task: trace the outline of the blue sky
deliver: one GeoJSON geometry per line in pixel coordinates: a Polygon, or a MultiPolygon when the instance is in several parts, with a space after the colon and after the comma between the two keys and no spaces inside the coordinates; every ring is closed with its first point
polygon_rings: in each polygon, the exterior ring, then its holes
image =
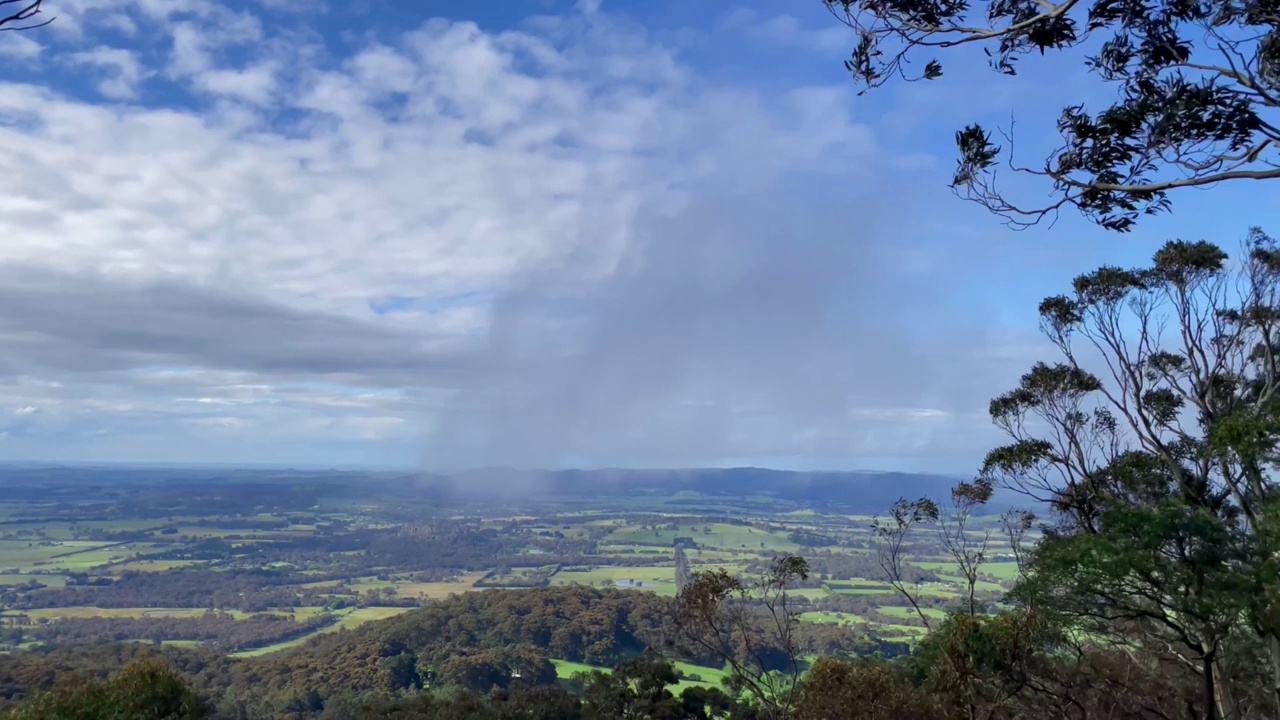
{"type": "MultiPolygon", "coordinates": [[[[678,466],[734,464],[968,472],[999,438],[984,418],[986,402],[1047,352],[1035,331],[1035,303],[1098,263],[1137,264],[1167,237],[1215,239],[1233,248],[1251,224],[1276,226],[1275,188],[1237,185],[1175,195],[1175,210],[1119,237],[1065,214],[1055,227],[1015,232],[947,191],[954,131],[968,121],[1015,126],[1019,149],[1035,157],[1052,143],[1052,122],[1064,99],[1104,103],[1108,90],[1091,81],[1075,56],[1028,59],[1017,79],[991,73],[977,54],[949,57],[942,81],[885,87],[860,98],[841,66],[854,38],[814,2],[692,0],[514,0],[498,3],[282,0],[224,3],[201,0],[45,0],[51,27],[0,36],[7,73],[0,94],[0,319],[0,459],[421,466],[678,466]]],[[[1033,199],[1046,189],[1028,182],[1015,191],[1033,199]]]]}

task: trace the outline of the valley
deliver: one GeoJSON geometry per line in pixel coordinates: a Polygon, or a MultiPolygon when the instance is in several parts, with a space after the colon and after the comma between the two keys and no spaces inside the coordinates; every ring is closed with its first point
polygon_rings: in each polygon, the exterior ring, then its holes
{"type": "MultiPolygon", "coordinates": [[[[209,471],[141,471],[131,476],[95,469],[10,469],[0,500],[0,653],[22,653],[93,642],[134,642],[155,647],[201,648],[235,658],[259,658],[464,594],[562,587],[625,589],[671,598],[691,575],[716,568],[750,578],[781,553],[802,554],[813,574],[790,591],[815,654],[834,652],[852,638],[898,655],[926,630],[920,616],[886,580],[873,530],[874,508],[860,502],[821,503],[778,485],[769,496],[757,485],[748,497],[713,487],[662,490],[662,481],[615,486],[594,496],[538,494],[487,503],[449,493],[438,484],[376,474],[242,471],[228,478],[209,471]]],[[[927,618],[954,608],[966,585],[950,556],[923,533],[915,541],[905,570],[927,618]]],[[[1002,536],[997,517],[976,518],[968,532],[991,547],[976,590],[985,600],[998,601],[1017,567],[1001,554],[1002,536]]],[[[942,479],[921,477],[915,483],[946,491],[942,479]]],[[[553,658],[563,674],[570,660],[553,658]]],[[[721,668],[706,668],[703,677],[714,677],[721,668]]]]}

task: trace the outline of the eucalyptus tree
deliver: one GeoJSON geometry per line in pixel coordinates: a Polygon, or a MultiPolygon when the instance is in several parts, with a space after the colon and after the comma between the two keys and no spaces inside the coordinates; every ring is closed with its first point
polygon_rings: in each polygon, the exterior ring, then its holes
{"type": "Polygon", "coordinates": [[[1273,0],[990,0],[977,4],[964,0],[822,0],[832,13],[856,32],[856,47],[845,67],[866,90],[893,80],[936,80],[944,75],[940,54],[969,46],[982,47],[995,71],[1014,76],[1023,56],[1062,53],[1078,58],[1100,82],[1115,87],[1115,99],[1108,107],[1090,108],[1078,98],[1064,97],[1057,127],[1062,143],[1041,162],[1015,162],[1010,133],[1003,130],[1005,145],[998,145],[981,124],[971,124],[956,133],[959,157],[952,188],[1022,228],[1071,207],[1112,231],[1127,231],[1140,216],[1168,209],[1170,191],[1231,181],[1280,179],[1280,4],[1273,0]],[[1016,177],[1038,178],[1054,190],[1048,203],[1023,204],[996,182],[1001,158],[1016,177]]]}
{"type": "Polygon", "coordinates": [[[1275,240],[1255,228],[1234,263],[1220,247],[1208,242],[1169,241],[1141,268],[1104,267],[1075,279],[1071,292],[1041,302],[1042,329],[1061,355],[1054,363],[1037,363],[1013,390],[992,401],[989,413],[1011,442],[988,453],[982,475],[1050,507],[1043,538],[1028,555],[1028,571],[1014,595],[1027,607],[1063,617],[1090,638],[1193,669],[1202,686],[1198,712],[1207,719],[1280,716],[1280,577],[1277,573],[1277,493],[1273,470],[1280,433],[1276,394],[1280,389],[1280,251],[1275,240]]]}

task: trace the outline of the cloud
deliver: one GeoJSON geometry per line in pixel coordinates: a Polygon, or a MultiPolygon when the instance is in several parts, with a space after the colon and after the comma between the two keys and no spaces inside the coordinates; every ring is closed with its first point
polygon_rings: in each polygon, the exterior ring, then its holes
{"type": "Polygon", "coordinates": [[[5,337],[8,351],[0,365],[16,373],[30,374],[40,370],[58,369],[70,372],[98,372],[152,366],[197,366],[254,372],[324,376],[358,376],[363,380],[402,383],[421,372],[432,372],[444,382],[456,360],[443,345],[432,348],[428,342],[354,319],[280,306],[243,293],[234,294],[164,281],[145,282],[114,281],[90,274],[62,275],[36,267],[0,267],[0,306],[7,310],[0,318],[0,336],[5,337]]]}
{"type": "Polygon", "coordinates": [[[43,45],[35,39],[24,33],[10,33],[0,45],[0,56],[13,60],[33,61],[39,58],[43,50],[43,45]]]}
{"type": "Polygon", "coordinates": [[[248,423],[242,418],[227,416],[216,416],[212,417],[201,417],[191,418],[186,421],[190,424],[201,427],[218,428],[233,430],[244,428],[248,423]]]}
{"type": "MultiPolygon", "coordinates": [[[[0,83],[0,339],[0,404],[42,409],[21,427],[3,427],[31,453],[207,459],[382,457],[391,448],[432,465],[712,464],[745,457],[829,459],[832,464],[891,462],[950,464],[974,454],[974,411],[1004,381],[1002,362],[973,362],[962,348],[992,330],[963,311],[923,318],[919,307],[948,304],[952,286],[924,264],[959,267],[971,253],[921,244],[932,200],[916,191],[919,170],[879,144],[847,86],[798,83],[782,92],[711,81],[672,49],[589,2],[579,12],[499,30],[435,18],[407,32],[355,34],[326,45],[304,28],[284,31],[256,17],[197,0],[67,1],[74,27],[51,36],[113,103],[78,94],[75,75],[42,84],[0,83]],[[139,46],[107,45],[100,36],[124,33],[132,23],[139,46]],[[109,86],[95,72],[106,65],[119,70],[109,86]]],[[[805,30],[782,22],[775,36],[813,45],[805,30]]]]}
{"type": "Polygon", "coordinates": [[[139,84],[151,73],[144,68],[133,53],[125,49],[100,46],[89,51],[73,53],[68,57],[71,62],[84,64],[100,69],[103,76],[98,85],[98,91],[106,97],[114,99],[130,99],[136,97],[139,84]]]}
{"type": "Polygon", "coordinates": [[[818,27],[810,27],[800,18],[786,13],[767,17],[752,8],[738,7],[727,12],[720,18],[719,25],[722,31],[738,34],[757,46],[777,50],[805,50],[823,54],[844,54],[852,50],[851,31],[846,27],[833,23],[818,27]]]}
{"type": "Polygon", "coordinates": [[[262,5],[272,10],[290,13],[298,13],[321,14],[327,12],[328,6],[321,0],[261,0],[262,5]]]}
{"type": "Polygon", "coordinates": [[[895,187],[878,187],[870,166],[840,187],[849,209],[810,215],[813,205],[836,205],[841,197],[810,185],[703,194],[675,213],[649,208],[611,274],[584,283],[597,259],[588,247],[572,260],[533,269],[495,303],[481,374],[450,399],[427,457],[442,467],[475,467],[496,456],[523,468],[563,464],[567,458],[595,458],[603,464],[631,466],[688,466],[732,458],[804,457],[846,464],[850,457],[889,458],[900,464],[933,456],[956,458],[985,438],[988,425],[978,412],[1009,371],[1009,362],[974,363],[965,347],[981,347],[989,331],[980,320],[957,320],[921,333],[911,320],[920,307],[946,307],[951,292],[931,275],[911,276],[893,238],[912,232],[911,207],[919,202],[895,187]]]}

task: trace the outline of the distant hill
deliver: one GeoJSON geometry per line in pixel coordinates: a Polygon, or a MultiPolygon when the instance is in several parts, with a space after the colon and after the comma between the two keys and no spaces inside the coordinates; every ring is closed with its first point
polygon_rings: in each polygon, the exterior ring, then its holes
{"type": "MultiPolygon", "coordinates": [[[[429,475],[418,481],[430,491],[458,498],[502,497],[544,495],[551,499],[577,498],[597,500],[613,497],[692,494],[722,498],[774,498],[807,507],[838,507],[854,512],[881,512],[899,498],[944,497],[959,478],[953,476],[897,472],[855,471],[789,471],[752,467],[654,470],[617,469],[534,471],[498,468],[471,471],[452,475],[429,475]]],[[[1018,504],[1021,499],[1017,494],[1000,492],[992,505],[1005,507],[1018,504]]]]}
{"type": "MultiPolygon", "coordinates": [[[[132,490],[161,495],[167,487],[217,496],[235,492],[288,495],[307,494],[359,498],[374,484],[380,496],[428,497],[469,502],[564,502],[635,498],[673,498],[676,503],[696,507],[700,498],[711,500],[740,499],[753,506],[780,503],[802,508],[831,509],[860,514],[881,513],[898,498],[945,497],[958,478],[939,474],[863,471],[789,471],[753,467],[651,470],[619,469],[529,470],[494,468],[447,474],[411,472],[296,469],[129,466],[71,466],[0,464],[0,500],[22,500],[30,487],[74,497],[85,490],[132,490]]],[[[1001,491],[991,505],[997,511],[1026,502],[1018,495],[1001,491]]]]}

